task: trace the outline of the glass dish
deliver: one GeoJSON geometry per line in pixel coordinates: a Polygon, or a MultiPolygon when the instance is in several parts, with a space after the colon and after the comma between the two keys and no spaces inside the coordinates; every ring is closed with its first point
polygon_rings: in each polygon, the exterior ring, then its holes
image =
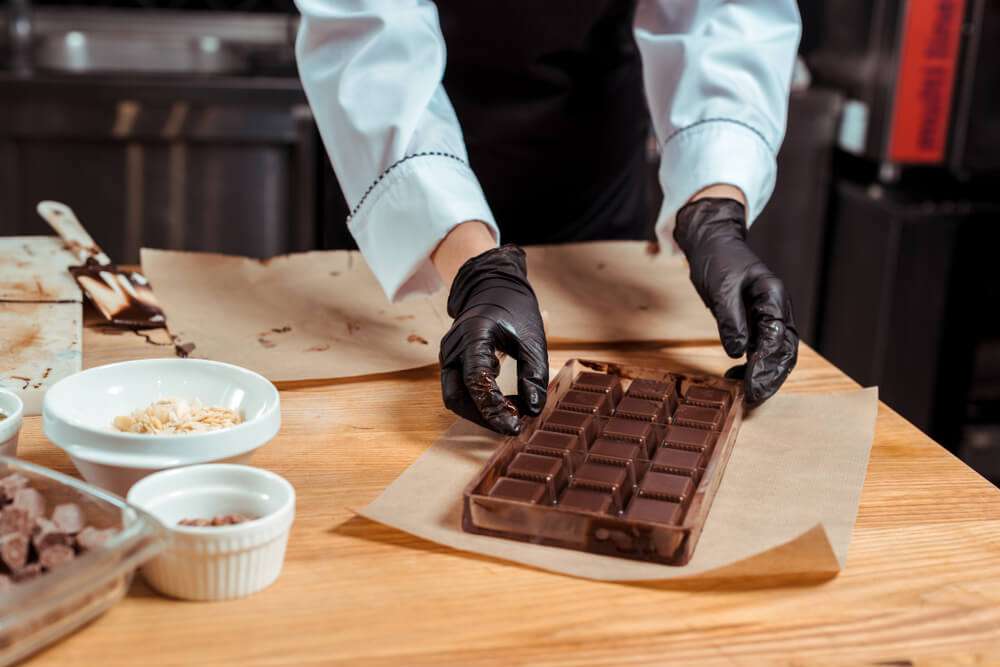
{"type": "Polygon", "coordinates": [[[52,571],[15,585],[0,594],[0,665],[9,665],[25,658],[72,632],[101,614],[120,600],[127,592],[136,568],[160,552],[166,545],[167,533],[160,523],[149,514],[128,504],[121,498],[66,475],[23,461],[0,456],[0,478],[16,472],[29,478],[31,486],[44,493],[49,507],[59,503],[76,502],[85,513],[88,525],[98,528],[116,528],[120,530],[103,547],[84,552],[72,561],[52,571]]]}

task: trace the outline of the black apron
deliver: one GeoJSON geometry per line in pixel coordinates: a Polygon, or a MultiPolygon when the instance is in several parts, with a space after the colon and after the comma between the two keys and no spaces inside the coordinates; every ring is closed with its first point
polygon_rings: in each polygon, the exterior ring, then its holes
{"type": "Polygon", "coordinates": [[[480,180],[505,242],[525,244],[605,239],[652,239],[652,222],[645,192],[651,175],[645,152],[651,126],[644,96],[640,58],[632,32],[635,3],[622,0],[490,0],[436,0],[448,55],[444,83],[463,130],[471,165],[480,180]]]}

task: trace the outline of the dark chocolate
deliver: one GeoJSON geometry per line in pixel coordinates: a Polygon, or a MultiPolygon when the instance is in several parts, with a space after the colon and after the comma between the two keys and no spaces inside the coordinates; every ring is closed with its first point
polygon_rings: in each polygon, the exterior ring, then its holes
{"type": "Polygon", "coordinates": [[[578,435],[539,430],[535,432],[529,440],[527,446],[529,448],[534,448],[575,451],[582,451],[586,449],[578,435]]]}
{"type": "Polygon", "coordinates": [[[615,416],[625,418],[650,422],[665,423],[668,416],[665,404],[660,402],[635,397],[625,396],[617,405],[614,412],[615,416]]]}
{"type": "Polygon", "coordinates": [[[678,502],[684,502],[693,492],[694,486],[691,478],[687,476],[664,472],[649,471],[643,478],[639,487],[639,495],[678,502]]]}
{"type": "Polygon", "coordinates": [[[641,449],[640,445],[635,443],[622,440],[616,440],[608,438],[602,436],[597,439],[592,446],[590,452],[590,458],[594,459],[603,458],[609,458],[627,460],[635,460],[640,457],[641,449]]]}
{"type": "Polygon", "coordinates": [[[711,431],[683,426],[671,425],[666,428],[663,444],[682,449],[691,449],[704,452],[712,447],[715,443],[718,434],[711,431]]]}
{"type": "Polygon", "coordinates": [[[572,388],[579,390],[603,393],[608,395],[612,403],[617,404],[622,395],[622,389],[619,377],[616,375],[592,372],[582,372],[577,377],[573,384],[572,388]]]}
{"type": "Polygon", "coordinates": [[[662,402],[666,400],[669,396],[674,395],[675,391],[673,383],[644,379],[635,379],[631,383],[626,393],[626,396],[662,402]]]}
{"type": "Polygon", "coordinates": [[[614,500],[610,494],[585,488],[569,488],[561,496],[558,505],[563,508],[603,514],[612,514],[614,507],[614,500]]]}
{"type": "Polygon", "coordinates": [[[590,414],[606,416],[611,414],[612,410],[609,396],[606,394],[588,391],[574,390],[568,391],[557,406],[559,410],[565,410],[590,414]]]}
{"type": "Polygon", "coordinates": [[[678,407],[673,416],[673,424],[695,428],[701,428],[715,431],[720,429],[723,419],[724,414],[720,409],[685,404],[678,407]]]}
{"type": "Polygon", "coordinates": [[[576,472],[571,483],[573,487],[589,488],[611,494],[615,501],[616,507],[622,507],[627,495],[628,471],[623,467],[588,461],[581,466],[576,472]]]}
{"type": "Polygon", "coordinates": [[[667,447],[658,447],[654,453],[652,460],[653,467],[659,470],[694,476],[698,470],[702,466],[703,454],[698,451],[678,449],[667,447]]]}
{"type": "Polygon", "coordinates": [[[615,417],[608,421],[601,434],[606,438],[630,441],[640,445],[648,454],[653,431],[652,423],[630,419],[615,417]]]}
{"type": "Polygon", "coordinates": [[[627,519],[672,525],[679,523],[682,513],[682,506],[674,502],[654,499],[647,497],[636,496],[632,500],[624,516],[627,519]]]}
{"type": "Polygon", "coordinates": [[[495,483],[489,492],[489,496],[534,504],[543,502],[547,490],[545,484],[539,482],[501,477],[495,483]]]}
{"type": "Polygon", "coordinates": [[[592,415],[572,412],[563,410],[556,410],[551,413],[542,426],[542,430],[573,434],[579,436],[587,448],[596,436],[596,424],[592,415]]]}
{"type": "Polygon", "coordinates": [[[728,408],[731,399],[729,391],[701,385],[692,385],[688,389],[684,397],[686,402],[694,405],[724,409],[728,408]]]}
{"type": "Polygon", "coordinates": [[[521,452],[516,455],[507,468],[507,476],[526,480],[542,482],[546,484],[554,496],[567,482],[568,475],[562,459],[530,453],[521,452]]]}

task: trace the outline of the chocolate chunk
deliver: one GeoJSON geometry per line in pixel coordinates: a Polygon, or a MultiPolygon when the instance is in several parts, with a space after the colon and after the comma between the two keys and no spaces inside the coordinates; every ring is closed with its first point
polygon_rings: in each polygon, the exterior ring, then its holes
{"type": "Polygon", "coordinates": [[[723,412],[717,408],[710,408],[686,404],[678,407],[673,416],[673,422],[678,425],[711,430],[719,430],[723,417],[723,412]]]}
{"type": "Polygon", "coordinates": [[[620,380],[618,376],[608,374],[592,372],[582,372],[577,377],[572,386],[573,389],[602,393],[609,396],[611,403],[616,404],[620,400],[622,393],[622,389],[620,380]]]}
{"type": "Polygon", "coordinates": [[[664,444],[673,447],[684,449],[690,449],[704,452],[713,446],[717,437],[716,433],[701,429],[691,428],[683,426],[671,425],[666,428],[664,440],[664,444]]]}
{"type": "Polygon", "coordinates": [[[21,583],[27,581],[36,577],[44,572],[41,564],[37,562],[33,562],[27,564],[19,570],[13,573],[12,578],[15,583],[21,583]]]}
{"type": "Polygon", "coordinates": [[[17,491],[28,487],[29,481],[27,477],[18,473],[13,473],[0,479],[0,500],[7,502],[12,502],[17,491]]]}
{"type": "Polygon", "coordinates": [[[664,382],[644,379],[635,379],[631,383],[626,393],[626,396],[662,402],[666,401],[670,397],[675,395],[675,391],[673,383],[664,382]]]}
{"type": "Polygon", "coordinates": [[[558,506],[568,509],[605,514],[612,514],[614,501],[610,494],[584,488],[569,488],[563,494],[559,501],[558,506]]]}
{"type": "Polygon", "coordinates": [[[71,546],[60,544],[54,544],[39,551],[38,561],[45,569],[50,570],[74,559],[75,553],[71,546]]]}
{"type": "Polygon", "coordinates": [[[67,503],[56,506],[50,518],[61,532],[75,534],[81,531],[86,526],[86,520],[82,509],[77,505],[73,503],[67,503]]]}
{"type": "Polygon", "coordinates": [[[11,571],[15,573],[23,568],[27,563],[29,552],[29,543],[28,538],[19,533],[12,533],[0,537],[0,559],[7,567],[11,571]]]}
{"type": "Polygon", "coordinates": [[[639,488],[639,494],[643,496],[678,502],[683,502],[691,495],[694,489],[692,479],[687,476],[663,472],[650,471],[643,478],[639,488]]]}
{"type": "Polygon", "coordinates": [[[595,490],[610,494],[614,498],[616,507],[622,507],[627,494],[628,471],[623,467],[588,461],[577,470],[571,483],[573,487],[595,490]]]}
{"type": "Polygon", "coordinates": [[[612,410],[609,398],[607,394],[586,391],[574,390],[568,391],[558,405],[558,409],[589,414],[606,416],[611,414],[612,410]]]}
{"type": "Polygon", "coordinates": [[[658,523],[672,525],[679,523],[682,513],[682,508],[680,504],[674,502],[654,499],[647,497],[636,496],[632,500],[624,516],[625,518],[638,521],[658,523]]]}
{"type": "Polygon", "coordinates": [[[490,490],[489,496],[534,504],[539,504],[545,499],[546,491],[545,485],[538,482],[501,477],[490,490]]]}
{"type": "Polygon", "coordinates": [[[677,449],[669,447],[657,447],[652,460],[653,467],[659,470],[690,476],[694,476],[702,464],[703,454],[698,451],[677,449]]]}
{"type": "Polygon", "coordinates": [[[507,468],[507,476],[516,478],[545,483],[553,493],[558,492],[566,483],[568,476],[562,459],[522,452],[516,455],[507,468]]]}
{"type": "Polygon", "coordinates": [[[32,538],[32,542],[37,552],[54,545],[72,546],[73,542],[73,537],[69,534],[62,531],[54,521],[40,517],[36,519],[36,523],[32,538]]]}
{"type": "Polygon", "coordinates": [[[34,522],[29,512],[26,508],[9,505],[0,510],[0,535],[4,535],[12,533],[18,533],[27,537],[31,535],[34,527],[34,522]]]}
{"type": "Polygon", "coordinates": [[[728,408],[731,398],[730,393],[725,390],[699,385],[692,385],[688,389],[684,397],[685,401],[693,405],[723,409],[728,408]]]}
{"type": "Polygon", "coordinates": [[[104,546],[110,539],[116,535],[117,530],[110,528],[102,530],[87,526],[76,537],[76,541],[79,547],[84,550],[92,550],[104,546]]]}
{"type": "Polygon", "coordinates": [[[44,496],[38,491],[32,488],[24,488],[15,492],[13,500],[13,506],[25,509],[33,520],[39,517],[44,517],[46,513],[46,502],[44,496]]]}
{"type": "Polygon", "coordinates": [[[581,451],[586,449],[578,435],[539,430],[534,433],[527,443],[526,449],[530,451],[536,451],[540,449],[563,450],[570,451],[574,450],[581,451]]]}
{"type": "Polygon", "coordinates": [[[650,422],[665,423],[668,416],[664,404],[659,402],[634,397],[626,396],[620,402],[615,409],[614,416],[625,418],[650,422]]]}
{"type": "Polygon", "coordinates": [[[542,430],[566,433],[579,436],[587,448],[596,436],[596,425],[592,415],[559,410],[555,410],[551,413],[542,426],[542,430]]]}

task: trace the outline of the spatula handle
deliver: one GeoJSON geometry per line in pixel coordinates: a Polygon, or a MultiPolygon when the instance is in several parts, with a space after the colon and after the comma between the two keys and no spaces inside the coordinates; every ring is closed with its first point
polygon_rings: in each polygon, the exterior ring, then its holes
{"type": "Polygon", "coordinates": [[[91,258],[102,266],[111,264],[111,260],[99,247],[80,222],[71,208],[62,203],[54,201],[43,201],[38,204],[36,209],[40,216],[56,231],[79,261],[84,265],[91,258]]]}

